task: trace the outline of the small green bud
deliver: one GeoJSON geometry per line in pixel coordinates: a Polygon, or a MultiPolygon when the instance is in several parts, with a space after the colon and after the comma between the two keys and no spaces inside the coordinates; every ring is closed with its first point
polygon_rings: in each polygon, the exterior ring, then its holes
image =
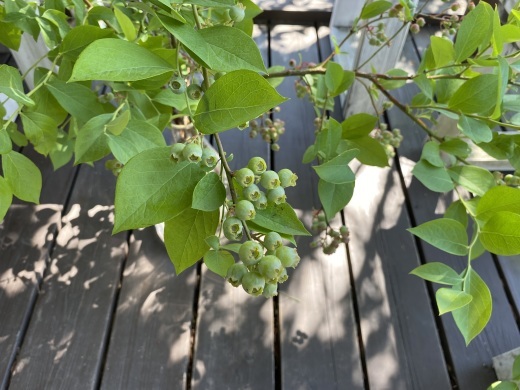
{"type": "Polygon", "coordinates": [[[246,241],[240,246],[239,251],[239,257],[242,262],[247,266],[252,266],[257,264],[263,256],[264,250],[260,243],[253,241],[246,241]]]}
{"type": "Polygon", "coordinates": [[[233,217],[229,217],[224,221],[223,226],[224,236],[230,240],[238,240],[242,237],[243,229],[241,221],[237,218],[233,217]]]}
{"type": "Polygon", "coordinates": [[[254,219],[255,215],[256,217],[256,212],[253,203],[247,200],[241,200],[237,202],[235,209],[235,215],[240,219],[244,221],[254,219]]]}
{"type": "Polygon", "coordinates": [[[266,283],[262,294],[265,298],[271,298],[278,295],[277,289],[278,287],[277,283],[266,283]]]}
{"type": "Polygon", "coordinates": [[[243,195],[246,199],[254,202],[260,199],[261,193],[262,193],[259,188],[256,184],[251,184],[251,185],[243,189],[243,195]]]}
{"type": "Polygon", "coordinates": [[[279,258],[275,256],[271,255],[267,255],[262,258],[257,265],[258,272],[263,276],[264,276],[267,281],[272,281],[276,280],[281,273],[283,268],[284,268],[279,258]]]}
{"type": "Polygon", "coordinates": [[[240,263],[238,263],[231,265],[228,269],[226,279],[229,283],[235,287],[241,286],[240,285],[244,275],[248,274],[248,270],[247,268],[244,264],[240,263]]]}
{"type": "Polygon", "coordinates": [[[280,181],[277,173],[271,170],[267,171],[265,171],[261,176],[260,182],[263,187],[269,190],[277,187],[280,186],[280,181]]]}
{"type": "Polygon", "coordinates": [[[256,272],[249,272],[243,276],[242,281],[242,286],[247,293],[254,296],[258,296],[262,294],[265,286],[265,281],[264,277],[256,272]]]}
{"type": "Polygon", "coordinates": [[[283,187],[280,186],[275,188],[267,191],[267,200],[271,202],[277,205],[278,205],[282,204],[286,202],[286,198],[285,191],[283,187]]]}
{"type": "Polygon", "coordinates": [[[296,182],[298,178],[299,177],[290,170],[286,168],[279,171],[278,174],[281,184],[281,186],[285,188],[287,187],[296,186],[296,182]]]}
{"type": "Polygon", "coordinates": [[[289,267],[296,268],[300,260],[300,258],[295,248],[285,247],[287,246],[282,246],[277,249],[276,250],[276,256],[280,259],[283,266],[285,267],[289,267]]]}
{"type": "Polygon", "coordinates": [[[270,232],[265,235],[264,242],[264,246],[267,250],[271,250],[273,251],[277,249],[283,245],[283,243],[282,238],[279,233],[275,232],[270,232]]]}
{"type": "Polygon", "coordinates": [[[416,23],[412,23],[410,27],[410,31],[414,34],[416,34],[420,32],[420,26],[416,23]]]}
{"type": "Polygon", "coordinates": [[[263,174],[266,170],[267,169],[267,165],[264,159],[260,157],[254,157],[250,159],[248,163],[248,167],[255,175],[259,175],[263,174]]]}
{"type": "Polygon", "coordinates": [[[237,181],[241,187],[247,187],[253,184],[254,184],[255,178],[253,171],[248,168],[241,168],[241,169],[235,172],[234,176],[237,181]]]}
{"type": "Polygon", "coordinates": [[[191,162],[197,162],[201,161],[202,157],[202,150],[201,146],[196,144],[197,143],[191,143],[186,145],[182,152],[183,157],[187,160],[191,162]]]}

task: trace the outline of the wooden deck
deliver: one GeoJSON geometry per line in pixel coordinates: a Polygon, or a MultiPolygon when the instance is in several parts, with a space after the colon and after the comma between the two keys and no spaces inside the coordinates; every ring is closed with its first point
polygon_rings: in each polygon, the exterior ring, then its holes
{"type": "MultiPolygon", "coordinates": [[[[356,194],[344,213],[352,235],[349,246],[328,257],[309,247],[309,239],[298,240],[302,261],[283,287],[278,299],[251,298],[200,266],[177,276],[153,228],[112,236],[114,177],[100,163],[93,166],[65,167],[53,173],[50,163],[26,148],[22,152],[38,160],[44,176],[41,205],[13,204],[0,228],[0,389],[319,389],[452,389],[473,390],[484,389],[496,379],[490,363],[493,356],[520,346],[520,259],[485,256],[474,265],[491,289],[494,298],[492,319],[485,331],[466,347],[450,316],[437,317],[432,286],[407,273],[415,267],[428,261],[444,261],[455,267],[464,267],[460,260],[415,240],[405,229],[441,215],[451,193],[442,196],[429,192],[411,176],[411,161],[418,161],[424,136],[407,118],[394,109],[387,117],[390,126],[402,129],[405,139],[390,169],[364,167],[357,170],[356,194]]],[[[316,179],[310,166],[301,164],[301,155],[313,139],[313,111],[307,102],[296,99],[292,80],[285,80],[280,93],[291,98],[277,115],[286,122],[287,131],[280,141],[281,151],[273,155],[262,140],[250,141],[247,132],[224,133],[224,147],[235,154],[234,167],[244,166],[251,155],[264,156],[274,170],[287,167],[299,174],[299,185],[287,195],[308,226],[313,208],[318,206],[316,179]]],[[[317,62],[330,51],[326,27],[274,24],[261,25],[256,39],[269,65],[284,64],[301,53],[303,60],[317,62]]],[[[401,61],[406,70],[417,66],[427,35],[409,38],[401,61]]],[[[413,87],[396,92],[403,100],[413,95],[413,87]]]]}

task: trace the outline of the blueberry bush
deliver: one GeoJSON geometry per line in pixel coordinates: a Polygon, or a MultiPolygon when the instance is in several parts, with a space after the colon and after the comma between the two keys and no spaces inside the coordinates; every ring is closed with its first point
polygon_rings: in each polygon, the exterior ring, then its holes
{"type": "Polygon", "coordinates": [[[327,115],[337,97],[357,82],[363,82],[379,116],[389,109],[401,110],[429,137],[412,174],[433,192],[457,191],[459,196],[442,217],[410,229],[411,233],[447,253],[467,257],[467,268],[458,271],[443,263],[427,263],[411,272],[426,280],[443,285],[436,294],[440,314],[451,312],[467,344],[487,325],[492,309],[491,292],[471,264],[485,251],[504,256],[520,254],[520,102],[519,86],[520,52],[514,44],[520,40],[520,7],[514,8],[505,22],[488,3],[467,4],[465,14],[453,14],[461,5],[447,1],[445,10],[428,18],[439,26],[415,75],[396,69],[383,74],[344,69],[335,59],[345,42],[362,32],[369,44],[379,49],[392,44],[393,36],[387,36],[385,22],[392,17],[416,34],[426,23],[425,16],[408,1],[368,0],[348,35],[322,63],[312,64],[295,61],[268,70],[252,37],[253,19],[262,11],[250,0],[45,0],[40,3],[17,0],[0,0],[0,43],[17,51],[23,34],[43,39],[48,48],[49,69],[34,63],[34,88],[24,91],[23,82],[27,75],[8,65],[0,65],[0,92],[7,97],[0,107],[0,152],[3,164],[0,179],[0,219],[7,213],[13,197],[38,204],[43,179],[36,165],[16,148],[31,144],[37,152],[49,157],[56,170],[72,160],[76,164],[105,160],[105,166],[117,176],[114,233],[165,223],[164,245],[178,274],[203,259],[205,265],[228,282],[254,296],[274,297],[288,276],[287,269],[299,265],[295,236],[310,234],[298,218],[285,194],[285,188],[297,185],[297,176],[289,170],[271,171],[261,157],[253,157],[246,166],[233,171],[219,134],[234,128],[249,129],[251,137],[260,136],[277,152],[279,139],[285,131],[284,123],[271,117],[286,99],[275,90],[283,78],[294,78],[297,95],[314,103],[316,137],[301,159],[314,167],[322,209],[315,212],[312,227],[320,236],[312,244],[331,254],[349,238],[346,225],[334,230],[328,222],[347,205],[353,193],[356,176],[348,164],[356,159],[362,164],[386,167],[407,131],[389,130],[379,117],[368,113],[355,113],[340,123],[327,115]],[[508,160],[516,173],[505,176],[468,163],[471,145],[500,160],[508,160]],[[389,91],[413,82],[420,90],[409,103],[399,102],[389,91]],[[444,116],[456,121],[458,132],[449,136],[438,133],[434,125],[444,116]],[[168,142],[163,129],[183,130],[180,138],[168,142]],[[4,105],[8,98],[19,105],[13,115],[6,115],[4,105]],[[507,132],[494,131],[496,127],[506,128],[507,132]],[[14,121],[21,118],[21,130],[14,121]],[[209,147],[210,135],[216,147],[209,147]]]}

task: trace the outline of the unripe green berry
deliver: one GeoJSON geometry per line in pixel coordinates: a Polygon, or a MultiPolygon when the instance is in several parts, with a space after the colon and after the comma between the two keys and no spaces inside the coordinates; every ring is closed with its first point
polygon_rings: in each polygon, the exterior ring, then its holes
{"type": "Polygon", "coordinates": [[[253,204],[255,204],[255,208],[259,210],[262,210],[267,208],[268,203],[266,195],[262,192],[260,195],[259,199],[253,204]]]}
{"type": "Polygon", "coordinates": [[[236,5],[229,9],[229,14],[231,18],[234,22],[240,22],[244,19],[245,15],[245,9],[239,6],[240,5],[236,5]]]}
{"type": "Polygon", "coordinates": [[[280,181],[277,173],[271,170],[267,171],[265,171],[261,176],[260,182],[263,187],[269,190],[277,187],[280,186],[280,181]]]}
{"type": "Polygon", "coordinates": [[[280,186],[275,188],[267,191],[267,200],[277,205],[279,205],[285,203],[286,199],[285,191],[283,187],[280,186]]]}
{"type": "Polygon", "coordinates": [[[248,270],[247,268],[244,264],[240,263],[238,263],[231,265],[228,269],[226,279],[229,283],[235,287],[241,286],[240,285],[244,275],[248,274],[248,270]]]}
{"type": "Polygon", "coordinates": [[[275,256],[271,255],[267,255],[262,258],[257,265],[258,272],[263,276],[268,282],[277,280],[279,276],[284,268],[279,258],[275,256]]]}
{"type": "Polygon", "coordinates": [[[180,76],[176,76],[171,79],[170,84],[172,91],[177,94],[182,94],[185,92],[186,88],[186,83],[184,79],[180,76]]]}
{"type": "Polygon", "coordinates": [[[416,23],[412,23],[410,27],[410,31],[414,34],[416,34],[420,32],[420,26],[416,23]]]}
{"type": "Polygon", "coordinates": [[[170,157],[173,161],[177,162],[182,160],[183,156],[183,151],[186,145],[183,143],[176,143],[171,146],[170,152],[171,151],[170,157]]]}
{"type": "Polygon", "coordinates": [[[416,22],[419,26],[420,27],[424,27],[426,23],[425,19],[421,17],[419,17],[416,21],[416,22]]]}
{"type": "Polygon", "coordinates": [[[253,171],[248,168],[241,168],[241,169],[235,172],[234,176],[237,181],[241,187],[247,187],[254,183],[255,179],[255,175],[254,175],[253,171]]]}
{"type": "Polygon", "coordinates": [[[340,227],[339,231],[342,236],[347,236],[349,235],[349,231],[347,227],[343,225],[343,226],[340,227]]]}
{"type": "Polygon", "coordinates": [[[249,160],[247,167],[256,175],[260,175],[263,174],[266,170],[267,169],[267,165],[264,159],[260,157],[254,157],[249,160]]]}
{"type": "Polygon", "coordinates": [[[298,264],[300,260],[300,258],[295,248],[285,247],[287,246],[280,246],[276,251],[276,255],[281,261],[283,266],[286,267],[290,267],[295,268],[298,264]]]}
{"type": "Polygon", "coordinates": [[[277,283],[266,283],[262,294],[265,298],[271,298],[278,295],[277,289],[278,287],[277,283]]]}
{"type": "Polygon", "coordinates": [[[202,157],[202,150],[201,146],[194,143],[190,143],[185,146],[182,152],[183,158],[191,162],[197,162],[201,161],[202,157]]]}
{"type": "Polygon", "coordinates": [[[261,198],[260,197],[262,193],[259,188],[256,184],[251,184],[251,185],[243,189],[243,195],[246,199],[254,202],[261,198]]]}
{"type": "Polygon", "coordinates": [[[247,293],[254,296],[258,296],[262,294],[265,286],[265,281],[264,277],[256,272],[249,272],[243,276],[242,281],[242,286],[247,293]]]}
{"type": "Polygon", "coordinates": [[[270,232],[265,235],[264,242],[264,247],[268,250],[274,251],[275,250],[282,246],[283,244],[282,238],[279,233],[275,232],[270,232]]]}
{"type": "Polygon", "coordinates": [[[286,168],[279,171],[278,174],[280,180],[281,186],[285,188],[287,187],[296,186],[296,182],[298,178],[299,177],[290,170],[286,168]]]}
{"type": "Polygon", "coordinates": [[[252,266],[258,263],[263,256],[264,250],[260,243],[253,241],[246,241],[240,246],[238,254],[241,261],[247,266],[252,266]]]}
{"type": "Polygon", "coordinates": [[[193,100],[196,100],[200,99],[203,93],[202,87],[197,84],[190,84],[187,88],[186,92],[187,92],[188,97],[193,100]]]}
{"type": "MultiPolygon", "coordinates": [[[[275,152],[279,151],[280,149],[280,145],[278,143],[275,143],[271,144],[271,150],[275,152]]],[[[274,139],[273,140],[274,142],[274,139]]]]}
{"type": "Polygon", "coordinates": [[[231,240],[239,240],[242,236],[243,229],[241,221],[237,218],[233,217],[229,217],[224,221],[223,225],[223,229],[225,237],[231,240]]]}
{"type": "Polygon", "coordinates": [[[203,149],[202,158],[201,163],[207,167],[212,168],[216,165],[219,159],[219,156],[217,152],[213,149],[208,147],[203,149]]]}
{"type": "Polygon", "coordinates": [[[288,280],[288,276],[286,268],[283,268],[279,276],[278,277],[277,282],[279,283],[283,283],[288,280]]]}
{"type": "Polygon", "coordinates": [[[236,217],[244,221],[254,219],[255,215],[256,217],[256,212],[253,203],[247,200],[241,200],[237,202],[235,209],[235,213],[236,217]]]}

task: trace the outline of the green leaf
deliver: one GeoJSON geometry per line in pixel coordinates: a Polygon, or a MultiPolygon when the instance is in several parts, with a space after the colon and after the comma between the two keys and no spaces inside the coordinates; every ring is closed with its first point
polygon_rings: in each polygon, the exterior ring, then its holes
{"type": "Polygon", "coordinates": [[[448,103],[449,108],[468,114],[475,114],[490,115],[494,110],[498,94],[497,88],[498,80],[498,76],[491,74],[484,74],[470,79],[460,86],[450,99],[448,103]]]}
{"type": "Polygon", "coordinates": [[[473,142],[478,143],[485,142],[489,142],[493,139],[493,135],[491,130],[488,125],[484,122],[480,120],[468,117],[461,115],[458,122],[457,126],[460,131],[470,138],[473,142]]]}
{"type": "MultiPolygon", "coordinates": [[[[407,80],[390,80],[380,79],[380,83],[385,89],[389,90],[396,89],[400,88],[406,84],[407,80]]],[[[409,76],[408,72],[407,72],[402,69],[394,68],[385,73],[389,76],[400,77],[407,77],[409,76]]]]}
{"type": "MultiPolygon", "coordinates": [[[[176,0],[171,3],[184,4],[192,4],[204,7],[223,7],[227,8],[231,7],[236,4],[234,0],[176,0]]],[[[160,0],[165,2],[167,4],[171,2],[162,0],[160,0]]]]}
{"type": "Polygon", "coordinates": [[[8,182],[4,177],[0,176],[0,222],[4,219],[7,212],[11,206],[13,194],[8,182]]]}
{"type": "Polygon", "coordinates": [[[315,145],[310,145],[306,150],[302,158],[302,163],[306,164],[310,163],[315,159],[317,154],[316,151],[315,145]]]}
{"type": "Polygon", "coordinates": [[[436,300],[439,311],[439,315],[442,315],[446,313],[463,307],[467,305],[472,301],[473,297],[470,295],[462,291],[449,288],[439,288],[436,293],[436,300]]]}
{"type": "Polygon", "coordinates": [[[471,56],[480,46],[487,46],[489,43],[492,35],[493,21],[493,11],[490,5],[483,2],[479,2],[478,6],[472,11],[465,16],[458,30],[457,37],[454,47],[455,51],[455,60],[458,64],[471,56]]]}
{"type": "Polygon", "coordinates": [[[105,125],[109,123],[112,118],[112,114],[104,114],[92,118],[79,130],[76,141],[75,148],[75,164],[97,161],[110,153],[110,149],[108,143],[108,138],[105,129],[105,125]]]}
{"type": "Polygon", "coordinates": [[[505,381],[497,381],[493,383],[486,389],[489,390],[519,390],[519,388],[517,384],[513,382],[505,381]]]}
{"type": "MultiPolygon", "coordinates": [[[[226,244],[221,246],[221,247],[219,248],[224,249],[237,253],[238,253],[240,248],[242,245],[242,243],[229,243],[231,244],[226,244]]],[[[248,221],[248,223],[250,222],[252,221],[248,221]]]]}
{"type": "Polygon", "coordinates": [[[210,172],[206,176],[202,178],[196,186],[193,193],[193,198],[191,208],[204,211],[212,211],[217,209],[224,204],[226,197],[226,190],[218,174],[214,172],[210,172]]]}
{"type": "Polygon", "coordinates": [[[462,290],[473,297],[472,301],[467,305],[452,312],[455,321],[464,338],[467,345],[482,331],[488,322],[491,316],[492,306],[492,300],[490,291],[486,284],[474,270],[470,267],[468,274],[465,278],[464,286],[462,290]]]}
{"type": "Polygon", "coordinates": [[[369,19],[380,15],[392,7],[392,2],[383,0],[378,0],[371,3],[365,5],[362,10],[360,17],[362,19],[369,19]]]}
{"type": "Polygon", "coordinates": [[[512,374],[512,379],[516,381],[520,380],[520,355],[516,356],[513,363],[512,374]]]}
{"type": "Polygon", "coordinates": [[[42,186],[42,179],[41,172],[35,164],[25,156],[13,150],[13,151],[2,155],[2,165],[5,179],[10,187],[14,196],[15,196],[22,200],[38,204],[42,186]]]}
{"type": "Polygon", "coordinates": [[[440,144],[440,150],[441,150],[454,156],[465,158],[469,156],[471,152],[471,149],[468,144],[464,141],[458,138],[453,138],[453,139],[445,141],[440,144]]]}
{"type": "Polygon", "coordinates": [[[354,192],[355,182],[340,184],[335,184],[327,182],[323,180],[319,180],[318,187],[318,194],[325,213],[328,219],[333,218],[335,214],[344,208],[348,204],[352,197],[354,192]]]}
{"type": "Polygon", "coordinates": [[[377,122],[377,117],[364,113],[360,113],[352,115],[342,122],[342,130],[343,128],[342,138],[350,140],[367,136],[374,129],[377,122]]]}
{"type": "Polygon", "coordinates": [[[19,103],[23,105],[34,106],[34,101],[25,94],[23,87],[23,82],[20,74],[17,69],[4,64],[0,66],[0,93],[2,93],[19,103]]]}
{"type": "Polygon", "coordinates": [[[205,242],[209,245],[208,246],[215,250],[219,250],[220,246],[220,241],[218,237],[214,235],[213,236],[209,236],[205,238],[205,242]]]}
{"type": "Polygon", "coordinates": [[[452,64],[454,62],[455,52],[453,44],[451,40],[442,37],[432,36],[430,37],[431,47],[432,53],[434,58],[436,67],[441,67],[452,64]]]}
{"type": "Polygon", "coordinates": [[[494,213],[481,228],[479,237],[485,249],[492,253],[500,255],[509,256],[520,254],[520,215],[509,211],[499,211],[494,213]]]}
{"type": "Polygon", "coordinates": [[[214,235],[219,223],[219,211],[206,212],[199,210],[194,210],[188,207],[179,214],[165,222],[164,239],[166,248],[170,258],[175,268],[176,273],[179,274],[197,262],[207,251],[209,247],[205,240],[209,236],[214,235]]]}
{"type": "Polygon", "coordinates": [[[343,68],[340,64],[331,61],[327,65],[325,76],[325,80],[327,88],[329,91],[329,96],[334,97],[342,93],[350,88],[353,83],[355,79],[355,73],[351,71],[345,70],[343,68]]]}
{"type": "Polygon", "coordinates": [[[520,215],[520,189],[506,186],[497,186],[492,188],[481,197],[476,209],[476,217],[481,221],[485,222],[494,214],[501,211],[508,211],[520,215]]]}
{"type": "Polygon", "coordinates": [[[206,28],[199,30],[195,30],[189,25],[159,14],[159,18],[164,27],[171,33],[189,50],[208,67],[213,70],[218,71],[230,72],[237,70],[250,70],[256,72],[267,72],[258,47],[252,38],[242,31],[236,28],[225,26],[217,26],[206,28]]]}
{"type": "Polygon", "coordinates": [[[116,5],[113,9],[114,9],[114,14],[121,28],[126,39],[127,40],[133,42],[137,37],[137,33],[134,25],[132,21],[124,12],[119,9],[116,5]]]}
{"type": "Polygon", "coordinates": [[[215,134],[233,128],[257,117],[268,110],[287,100],[277,93],[275,89],[261,76],[254,72],[247,70],[241,70],[228,73],[217,80],[205,93],[199,103],[194,118],[195,126],[202,132],[206,134],[215,134]]]}
{"type": "Polygon", "coordinates": [[[195,187],[204,174],[197,164],[186,162],[175,163],[170,158],[170,147],[162,147],[161,148],[149,149],[132,158],[124,167],[117,181],[115,199],[115,214],[114,233],[125,230],[149,226],[169,220],[189,208],[192,202],[192,194],[195,187]]]}
{"type": "Polygon", "coordinates": [[[388,157],[383,146],[379,142],[373,138],[369,136],[365,136],[351,140],[342,140],[343,146],[347,147],[347,149],[358,149],[359,153],[356,157],[362,164],[381,167],[388,167],[388,157]]]}
{"type": "Polygon", "coordinates": [[[140,120],[131,119],[123,132],[119,135],[108,134],[108,144],[116,159],[125,164],[134,156],[146,150],[167,145],[161,132],[158,128],[147,122],[140,120]]]}
{"type": "Polygon", "coordinates": [[[355,180],[355,175],[348,165],[349,162],[356,157],[359,151],[356,148],[342,153],[336,157],[318,166],[313,166],[313,168],[321,179],[327,182],[335,184],[353,183],[355,180]]]}
{"type": "MultiPolygon", "coordinates": [[[[116,118],[111,120],[106,126],[105,124],[105,129],[110,133],[117,136],[119,135],[124,131],[128,124],[130,120],[131,116],[130,110],[126,110],[119,114],[116,118]]],[[[163,145],[159,145],[157,146],[161,146],[163,145]]]]}
{"type": "Polygon", "coordinates": [[[435,192],[447,192],[454,189],[454,185],[452,181],[450,176],[445,168],[433,166],[428,162],[424,160],[420,160],[415,166],[412,171],[413,175],[425,186],[429,189],[435,192]]]}
{"type": "Polygon", "coordinates": [[[419,87],[422,92],[429,100],[433,100],[435,82],[434,81],[427,78],[425,74],[420,74],[420,75],[414,78],[413,80],[415,84],[419,87]]]}
{"type": "MultiPolygon", "coordinates": [[[[271,77],[267,79],[267,80],[272,87],[276,88],[282,83],[285,78],[283,77],[275,77],[271,78],[271,77]]],[[[281,65],[274,65],[276,66],[272,66],[267,69],[267,74],[270,74],[284,71],[285,67],[281,65]]]]}
{"type": "Polygon", "coordinates": [[[307,236],[311,235],[305,228],[301,221],[298,218],[295,212],[287,202],[279,205],[269,204],[267,208],[262,210],[256,210],[256,217],[251,221],[247,221],[253,223],[253,227],[255,225],[280,233],[291,235],[303,235],[307,236]]]}
{"type": "Polygon", "coordinates": [[[37,112],[28,112],[26,113],[22,113],[21,116],[25,134],[30,141],[34,144],[36,150],[46,156],[54,147],[57,139],[57,124],[53,118],[37,112]]]}
{"type": "Polygon", "coordinates": [[[149,50],[135,44],[119,39],[106,38],[95,41],[85,48],[80,55],[74,67],[72,75],[69,81],[95,80],[122,81],[126,82],[142,80],[165,74],[173,73],[174,70],[170,64],[149,50]]]}
{"type": "Polygon", "coordinates": [[[414,269],[410,273],[428,281],[448,285],[456,285],[462,282],[462,279],[457,272],[447,265],[443,263],[437,262],[432,262],[430,263],[424,264],[414,269]]]}
{"type": "Polygon", "coordinates": [[[498,85],[496,86],[497,92],[497,98],[494,112],[491,116],[496,119],[500,118],[502,114],[502,102],[505,95],[508,89],[509,75],[509,63],[505,58],[498,56],[498,65],[495,69],[498,77],[498,85]]]}
{"type": "Polygon", "coordinates": [[[230,252],[223,250],[217,250],[219,251],[212,250],[208,250],[204,255],[203,259],[208,269],[224,278],[226,277],[228,268],[235,263],[233,256],[230,252]]]}
{"type": "Polygon", "coordinates": [[[314,147],[314,155],[311,161],[312,161],[317,153],[318,153],[327,160],[336,156],[337,154],[337,149],[341,139],[342,133],[342,127],[335,119],[331,118],[327,121],[327,126],[323,129],[316,135],[316,139],[314,147]]]}
{"type": "Polygon", "coordinates": [[[3,17],[3,9],[0,9],[0,43],[4,45],[8,48],[13,50],[18,51],[19,47],[20,47],[22,31],[12,23],[6,23],[2,21],[3,17]]]}
{"type": "Polygon", "coordinates": [[[454,181],[474,194],[482,196],[491,188],[495,186],[496,184],[494,176],[487,170],[476,166],[464,166],[460,165],[449,168],[448,172],[450,176],[454,181]]]}
{"type": "Polygon", "coordinates": [[[60,53],[74,59],[78,57],[81,52],[90,44],[95,41],[103,38],[114,37],[114,32],[110,29],[102,29],[96,26],[90,25],[82,25],[74,28],[65,36],[60,46],[60,53]]]}
{"type": "Polygon", "coordinates": [[[0,154],[2,154],[9,153],[12,149],[12,142],[8,133],[7,130],[2,127],[0,127],[0,154]]]}
{"type": "Polygon", "coordinates": [[[468,237],[465,227],[459,222],[452,219],[445,218],[441,218],[424,223],[416,227],[407,230],[413,234],[432,245],[446,252],[456,255],[462,256],[468,254],[468,237]]]}
{"type": "Polygon", "coordinates": [[[106,113],[113,109],[113,107],[109,105],[104,105],[99,102],[95,93],[90,88],[78,83],[68,83],[56,78],[46,85],[49,91],[63,108],[77,120],[78,126],[82,126],[93,117],[106,113]]]}
{"type": "Polygon", "coordinates": [[[449,218],[460,222],[466,229],[468,225],[468,217],[467,213],[466,208],[460,199],[450,204],[444,214],[444,218],[449,218]]]}
{"type": "Polygon", "coordinates": [[[432,165],[438,167],[444,167],[444,162],[440,156],[440,151],[438,142],[430,141],[424,144],[421,156],[421,160],[424,160],[428,162],[432,165]]]}

